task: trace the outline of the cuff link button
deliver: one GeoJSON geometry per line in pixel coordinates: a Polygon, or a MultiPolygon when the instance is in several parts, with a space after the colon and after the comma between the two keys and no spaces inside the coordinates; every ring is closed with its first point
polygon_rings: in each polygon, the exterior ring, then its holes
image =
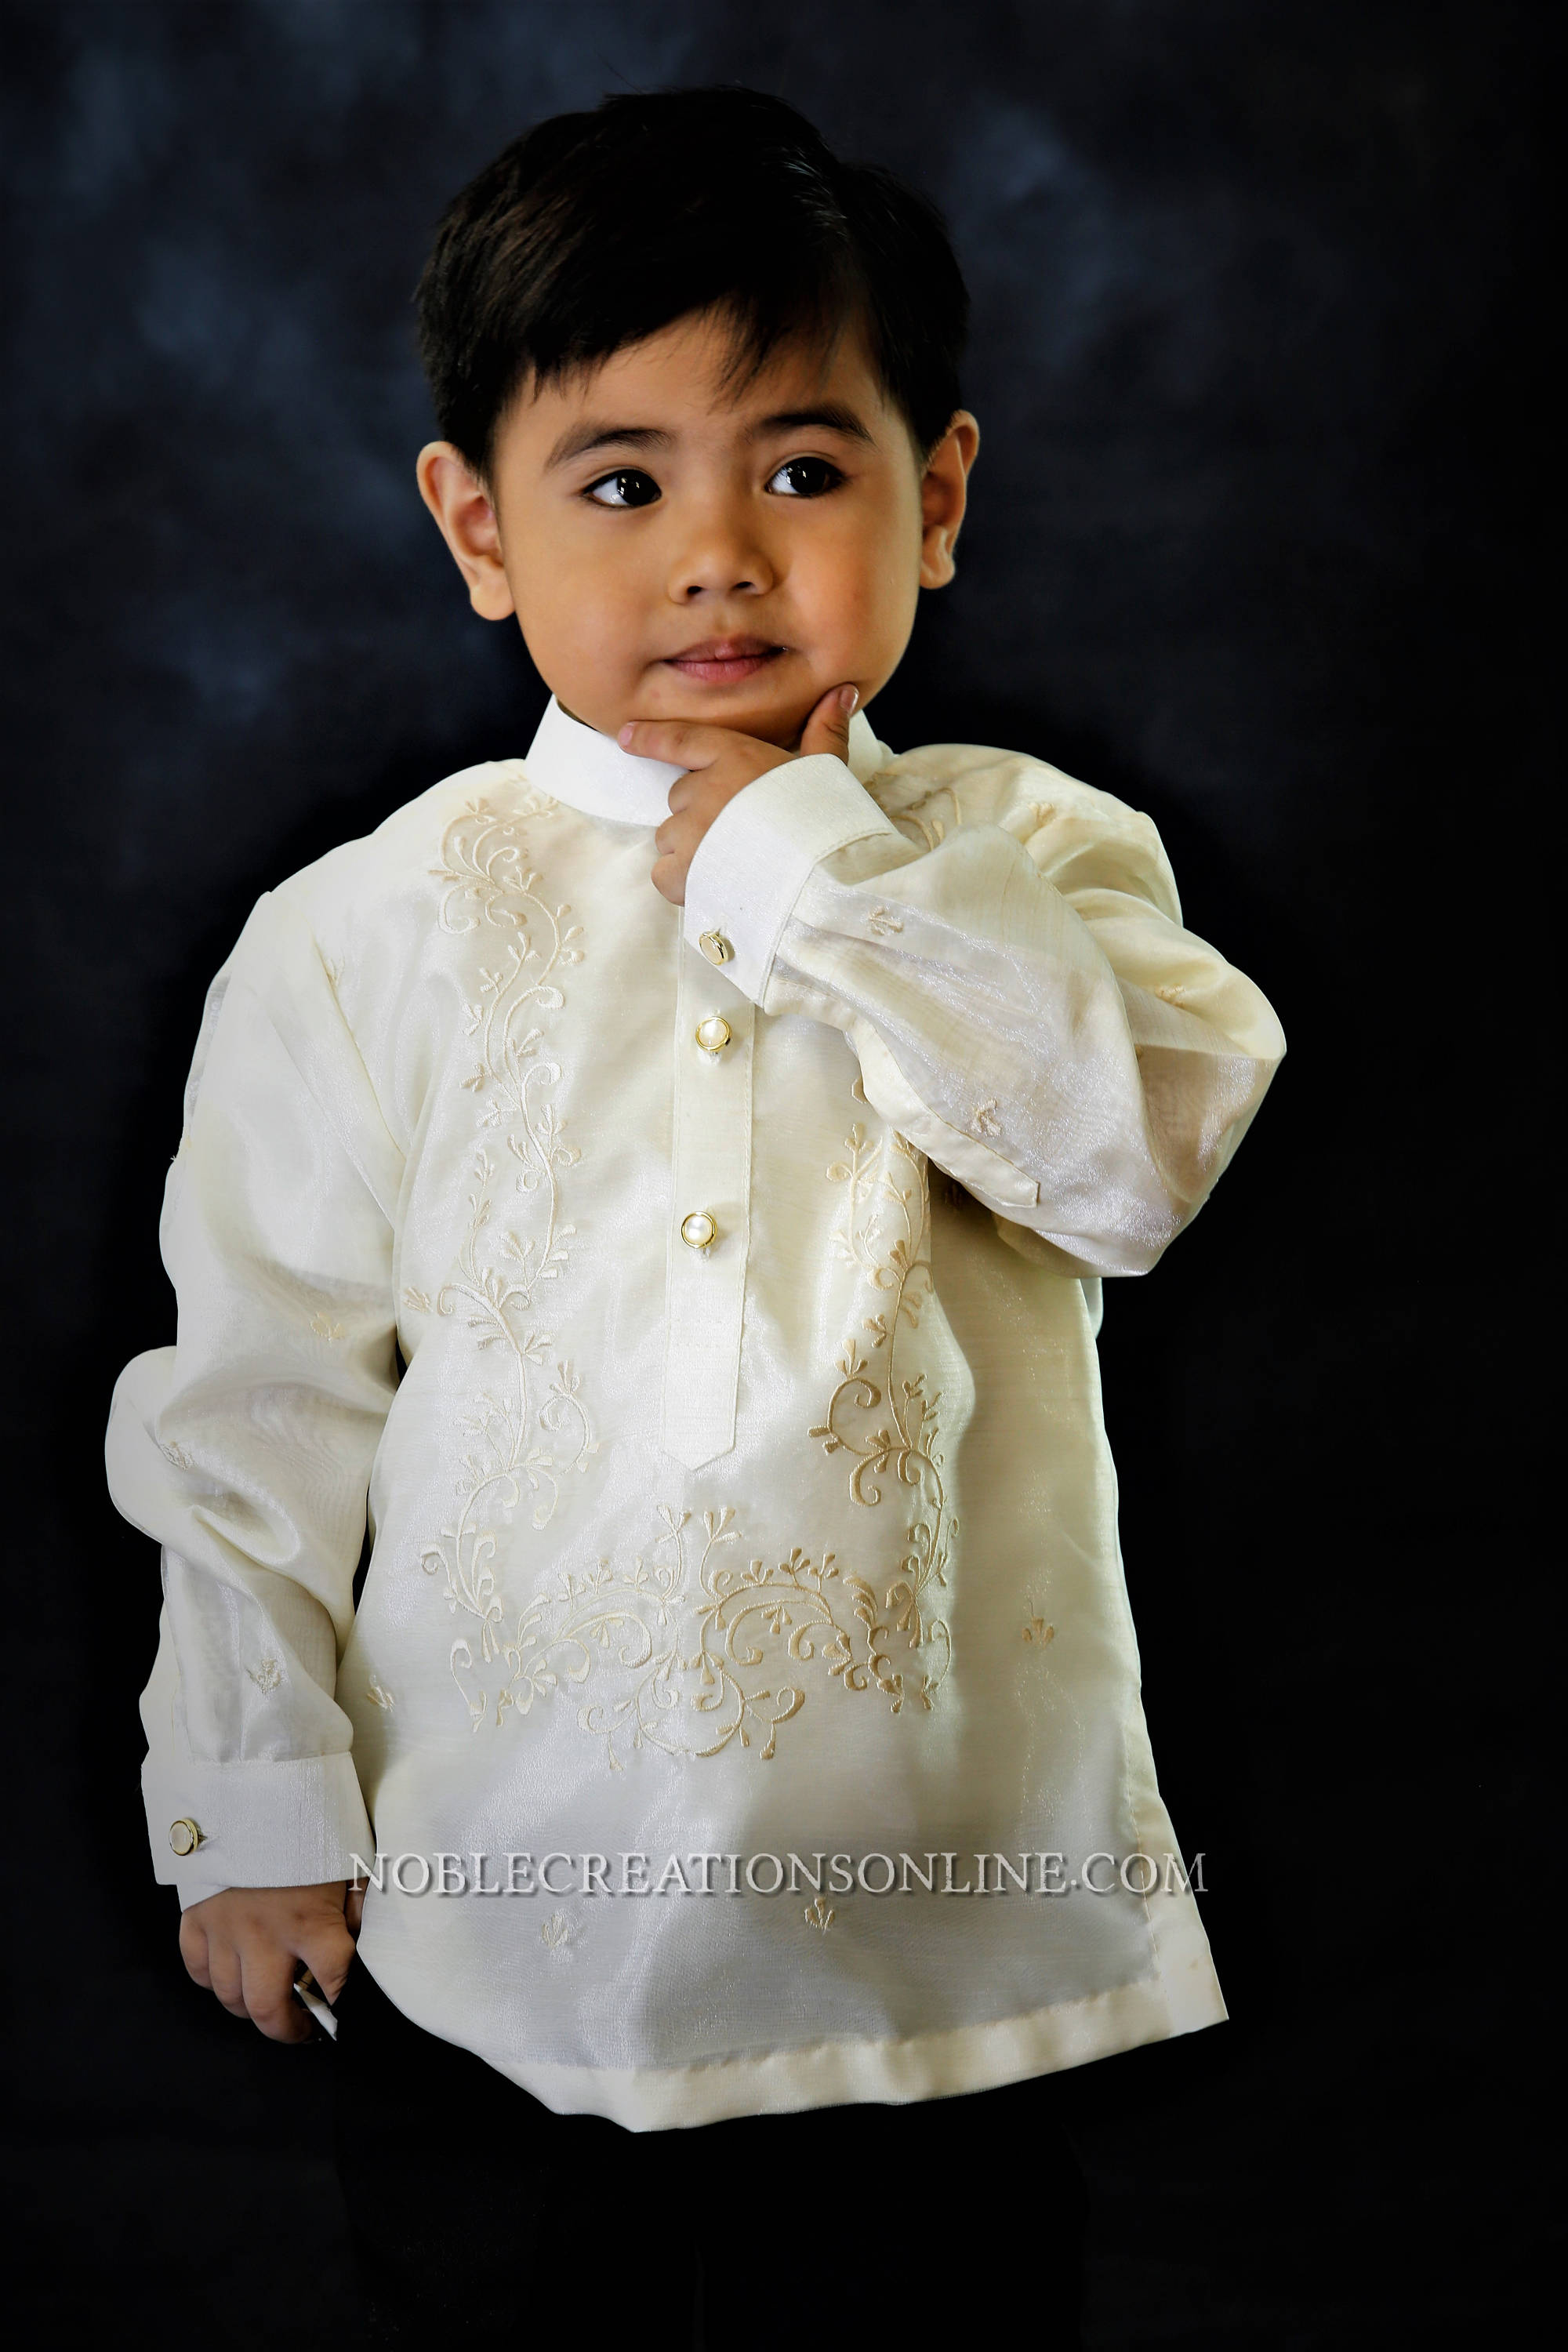
{"type": "Polygon", "coordinates": [[[708,1056],[716,1058],[731,1042],[732,1033],[729,1024],[722,1016],[715,1013],[705,1017],[698,1025],[694,1033],[696,1043],[708,1056]]]}
{"type": "Polygon", "coordinates": [[[732,960],[734,951],[731,944],[721,930],[711,929],[702,933],[699,940],[700,949],[707,960],[715,966],[721,966],[732,960]]]}
{"type": "Polygon", "coordinates": [[[704,1254],[718,1238],[718,1225],[713,1216],[708,1212],[694,1212],[685,1217],[680,1227],[681,1238],[688,1246],[704,1254]]]}
{"type": "Polygon", "coordinates": [[[176,1821],[171,1825],[169,1835],[170,1845],[176,1856],[184,1857],[192,1854],[205,1839],[194,1819],[184,1818],[176,1821]]]}

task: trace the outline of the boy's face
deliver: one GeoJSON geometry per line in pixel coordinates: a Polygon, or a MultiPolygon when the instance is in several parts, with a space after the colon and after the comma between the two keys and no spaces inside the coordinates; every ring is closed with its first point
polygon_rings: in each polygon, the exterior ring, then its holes
{"type": "Polygon", "coordinates": [[[521,396],[501,422],[488,495],[450,444],[432,444],[420,457],[419,483],[484,616],[516,614],[538,671],[569,713],[612,736],[630,719],[693,719],[789,747],[827,689],[853,682],[865,706],[897,667],[911,630],[919,588],[947,582],[979,430],[963,411],[923,469],[905,420],[881,392],[858,333],[844,333],[827,356],[792,344],[738,397],[719,386],[731,342],[724,322],[700,313],[618,352],[595,371],[521,396]]]}

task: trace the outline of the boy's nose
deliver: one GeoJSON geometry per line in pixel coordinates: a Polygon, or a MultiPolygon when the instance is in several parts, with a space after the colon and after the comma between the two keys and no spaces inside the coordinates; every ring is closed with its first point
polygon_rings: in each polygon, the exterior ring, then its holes
{"type": "Polygon", "coordinates": [[[775,574],[763,549],[748,534],[718,526],[691,538],[671,571],[668,591],[672,601],[686,604],[704,595],[722,596],[767,593],[775,583],[775,574]]]}

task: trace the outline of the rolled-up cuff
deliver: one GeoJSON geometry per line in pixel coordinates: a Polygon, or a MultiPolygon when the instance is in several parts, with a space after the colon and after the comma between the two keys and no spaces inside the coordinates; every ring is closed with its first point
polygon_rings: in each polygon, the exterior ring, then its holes
{"type": "Polygon", "coordinates": [[[171,1761],[148,1754],[142,1768],[142,1787],[155,1877],[179,1889],[182,1909],[229,1886],[315,1885],[353,1876],[354,1854],[374,1857],[374,1835],[351,1754],[342,1752],[322,1757],[225,1764],[171,1761]]]}

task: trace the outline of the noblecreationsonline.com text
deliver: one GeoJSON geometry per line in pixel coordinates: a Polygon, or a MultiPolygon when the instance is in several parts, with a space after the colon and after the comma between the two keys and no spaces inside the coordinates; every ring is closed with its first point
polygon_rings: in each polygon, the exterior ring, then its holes
{"type": "Polygon", "coordinates": [[[942,1852],[916,1856],[874,1850],[856,1857],[847,1853],[668,1854],[659,1864],[649,1853],[459,1853],[439,1851],[351,1857],[354,1885],[408,1895],[645,1896],[863,1893],[874,1896],[928,1894],[957,1898],[1018,1895],[1056,1897],[1080,1891],[1095,1895],[1205,1893],[1202,1852],[1186,1865],[1179,1854],[1092,1853],[1076,1863],[1061,1853],[942,1852]]]}

